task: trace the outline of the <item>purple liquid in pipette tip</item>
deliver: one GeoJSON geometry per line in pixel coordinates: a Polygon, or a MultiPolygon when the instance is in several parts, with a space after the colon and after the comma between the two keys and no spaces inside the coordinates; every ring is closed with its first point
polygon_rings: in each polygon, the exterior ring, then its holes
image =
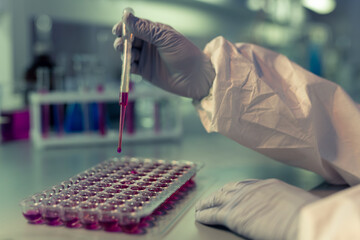
{"type": "Polygon", "coordinates": [[[126,108],[128,101],[128,93],[126,92],[122,92],[119,99],[120,112],[119,123],[119,132],[118,145],[117,152],[119,153],[121,152],[122,140],[123,130],[125,118],[125,114],[126,108]]]}

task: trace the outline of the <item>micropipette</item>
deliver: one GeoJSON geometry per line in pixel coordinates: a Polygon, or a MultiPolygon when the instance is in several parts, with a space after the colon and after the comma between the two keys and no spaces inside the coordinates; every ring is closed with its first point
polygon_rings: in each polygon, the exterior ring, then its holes
{"type": "Polygon", "coordinates": [[[130,77],[131,59],[131,54],[132,42],[134,38],[133,34],[130,32],[126,23],[126,19],[130,13],[134,15],[134,11],[130,8],[125,8],[123,12],[122,24],[122,28],[123,50],[123,58],[120,89],[119,104],[120,108],[119,127],[119,133],[118,146],[117,150],[120,154],[121,150],[123,130],[125,117],[125,112],[128,101],[128,97],[130,77]]]}

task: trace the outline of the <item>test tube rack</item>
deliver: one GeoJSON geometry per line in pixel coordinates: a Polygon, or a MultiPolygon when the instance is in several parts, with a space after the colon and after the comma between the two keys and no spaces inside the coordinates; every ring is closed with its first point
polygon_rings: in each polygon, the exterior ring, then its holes
{"type": "MultiPolygon", "coordinates": [[[[31,139],[34,145],[38,148],[43,148],[65,146],[73,146],[94,144],[113,143],[118,142],[118,129],[108,129],[104,135],[97,132],[87,131],[76,133],[64,133],[60,135],[50,131],[45,137],[42,131],[42,114],[41,107],[45,105],[67,104],[76,103],[84,104],[96,102],[97,103],[118,103],[119,99],[119,92],[111,90],[107,90],[102,92],[63,92],[57,91],[46,93],[32,93],[30,96],[30,109],[31,139]]],[[[177,115],[174,117],[175,121],[173,128],[156,132],[144,131],[137,131],[131,135],[124,132],[123,138],[124,144],[129,143],[162,140],[178,140],[182,135],[183,130],[181,114],[180,111],[173,111],[177,115]]],[[[129,96],[129,101],[140,99],[151,99],[155,101],[165,99],[173,101],[177,101],[174,96],[162,90],[158,89],[154,90],[140,89],[142,90],[133,90],[129,96]]],[[[180,104],[174,104],[174,107],[178,107],[180,104]]]]}

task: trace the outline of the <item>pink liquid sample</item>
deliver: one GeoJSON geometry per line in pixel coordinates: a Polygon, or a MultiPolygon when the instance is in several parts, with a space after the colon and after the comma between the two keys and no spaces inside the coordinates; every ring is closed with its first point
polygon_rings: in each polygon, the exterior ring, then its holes
{"type": "Polygon", "coordinates": [[[51,226],[57,226],[62,224],[62,222],[61,222],[59,217],[55,216],[45,216],[44,218],[47,224],[51,226]]]}
{"type": "Polygon", "coordinates": [[[79,220],[78,218],[72,218],[74,219],[64,220],[63,221],[64,225],[69,228],[77,228],[81,227],[81,223],[80,225],[79,220]]]}
{"type": "Polygon", "coordinates": [[[25,213],[23,213],[24,217],[31,223],[41,223],[42,221],[41,222],[41,217],[42,217],[40,212],[38,211],[30,210],[25,213]]]}
{"type": "Polygon", "coordinates": [[[141,222],[141,225],[140,223],[136,223],[132,224],[121,225],[121,229],[124,233],[133,234],[143,234],[146,232],[141,228],[144,228],[148,226],[149,224],[141,222]]]}
{"type": "Polygon", "coordinates": [[[99,224],[103,227],[105,231],[112,231],[110,232],[118,231],[119,229],[118,225],[118,221],[115,219],[110,219],[108,220],[103,220],[99,221],[99,224]]]}
{"type": "Polygon", "coordinates": [[[85,229],[92,230],[97,230],[101,228],[97,222],[83,222],[82,224],[85,229]]]}
{"type": "Polygon", "coordinates": [[[42,113],[42,135],[45,139],[46,138],[48,137],[49,129],[50,129],[49,124],[50,118],[49,120],[50,109],[50,105],[44,104],[46,105],[42,105],[41,109],[42,113]]]}
{"type": "Polygon", "coordinates": [[[128,94],[127,92],[123,92],[120,97],[119,100],[120,111],[119,124],[119,132],[118,145],[117,152],[119,153],[121,152],[122,140],[123,130],[125,118],[125,114],[126,108],[128,101],[128,94]]]}

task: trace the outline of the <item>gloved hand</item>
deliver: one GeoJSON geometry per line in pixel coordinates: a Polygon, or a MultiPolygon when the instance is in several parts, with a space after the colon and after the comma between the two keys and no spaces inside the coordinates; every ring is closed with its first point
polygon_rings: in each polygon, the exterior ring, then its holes
{"type": "Polygon", "coordinates": [[[229,183],[209,197],[196,203],[196,220],[204,224],[215,225],[222,225],[243,236],[253,239],[274,239],[278,240],[285,239],[294,240],[297,236],[298,219],[301,208],[308,204],[317,200],[317,197],[299,188],[287,184],[279,180],[273,179],[266,180],[251,180],[229,183]]]}
{"type": "MultiPolygon", "coordinates": [[[[131,14],[129,14],[126,21],[129,29],[134,35],[134,39],[132,53],[132,62],[131,69],[132,73],[138,74],[155,85],[163,89],[176,94],[198,100],[207,95],[214,79],[215,75],[215,71],[208,57],[197,47],[186,38],[171,27],[160,23],[155,23],[144,19],[138,18],[131,14]]],[[[123,46],[123,41],[121,37],[121,33],[122,21],[114,26],[113,33],[118,36],[114,43],[114,49],[121,50],[123,46]]]]}

